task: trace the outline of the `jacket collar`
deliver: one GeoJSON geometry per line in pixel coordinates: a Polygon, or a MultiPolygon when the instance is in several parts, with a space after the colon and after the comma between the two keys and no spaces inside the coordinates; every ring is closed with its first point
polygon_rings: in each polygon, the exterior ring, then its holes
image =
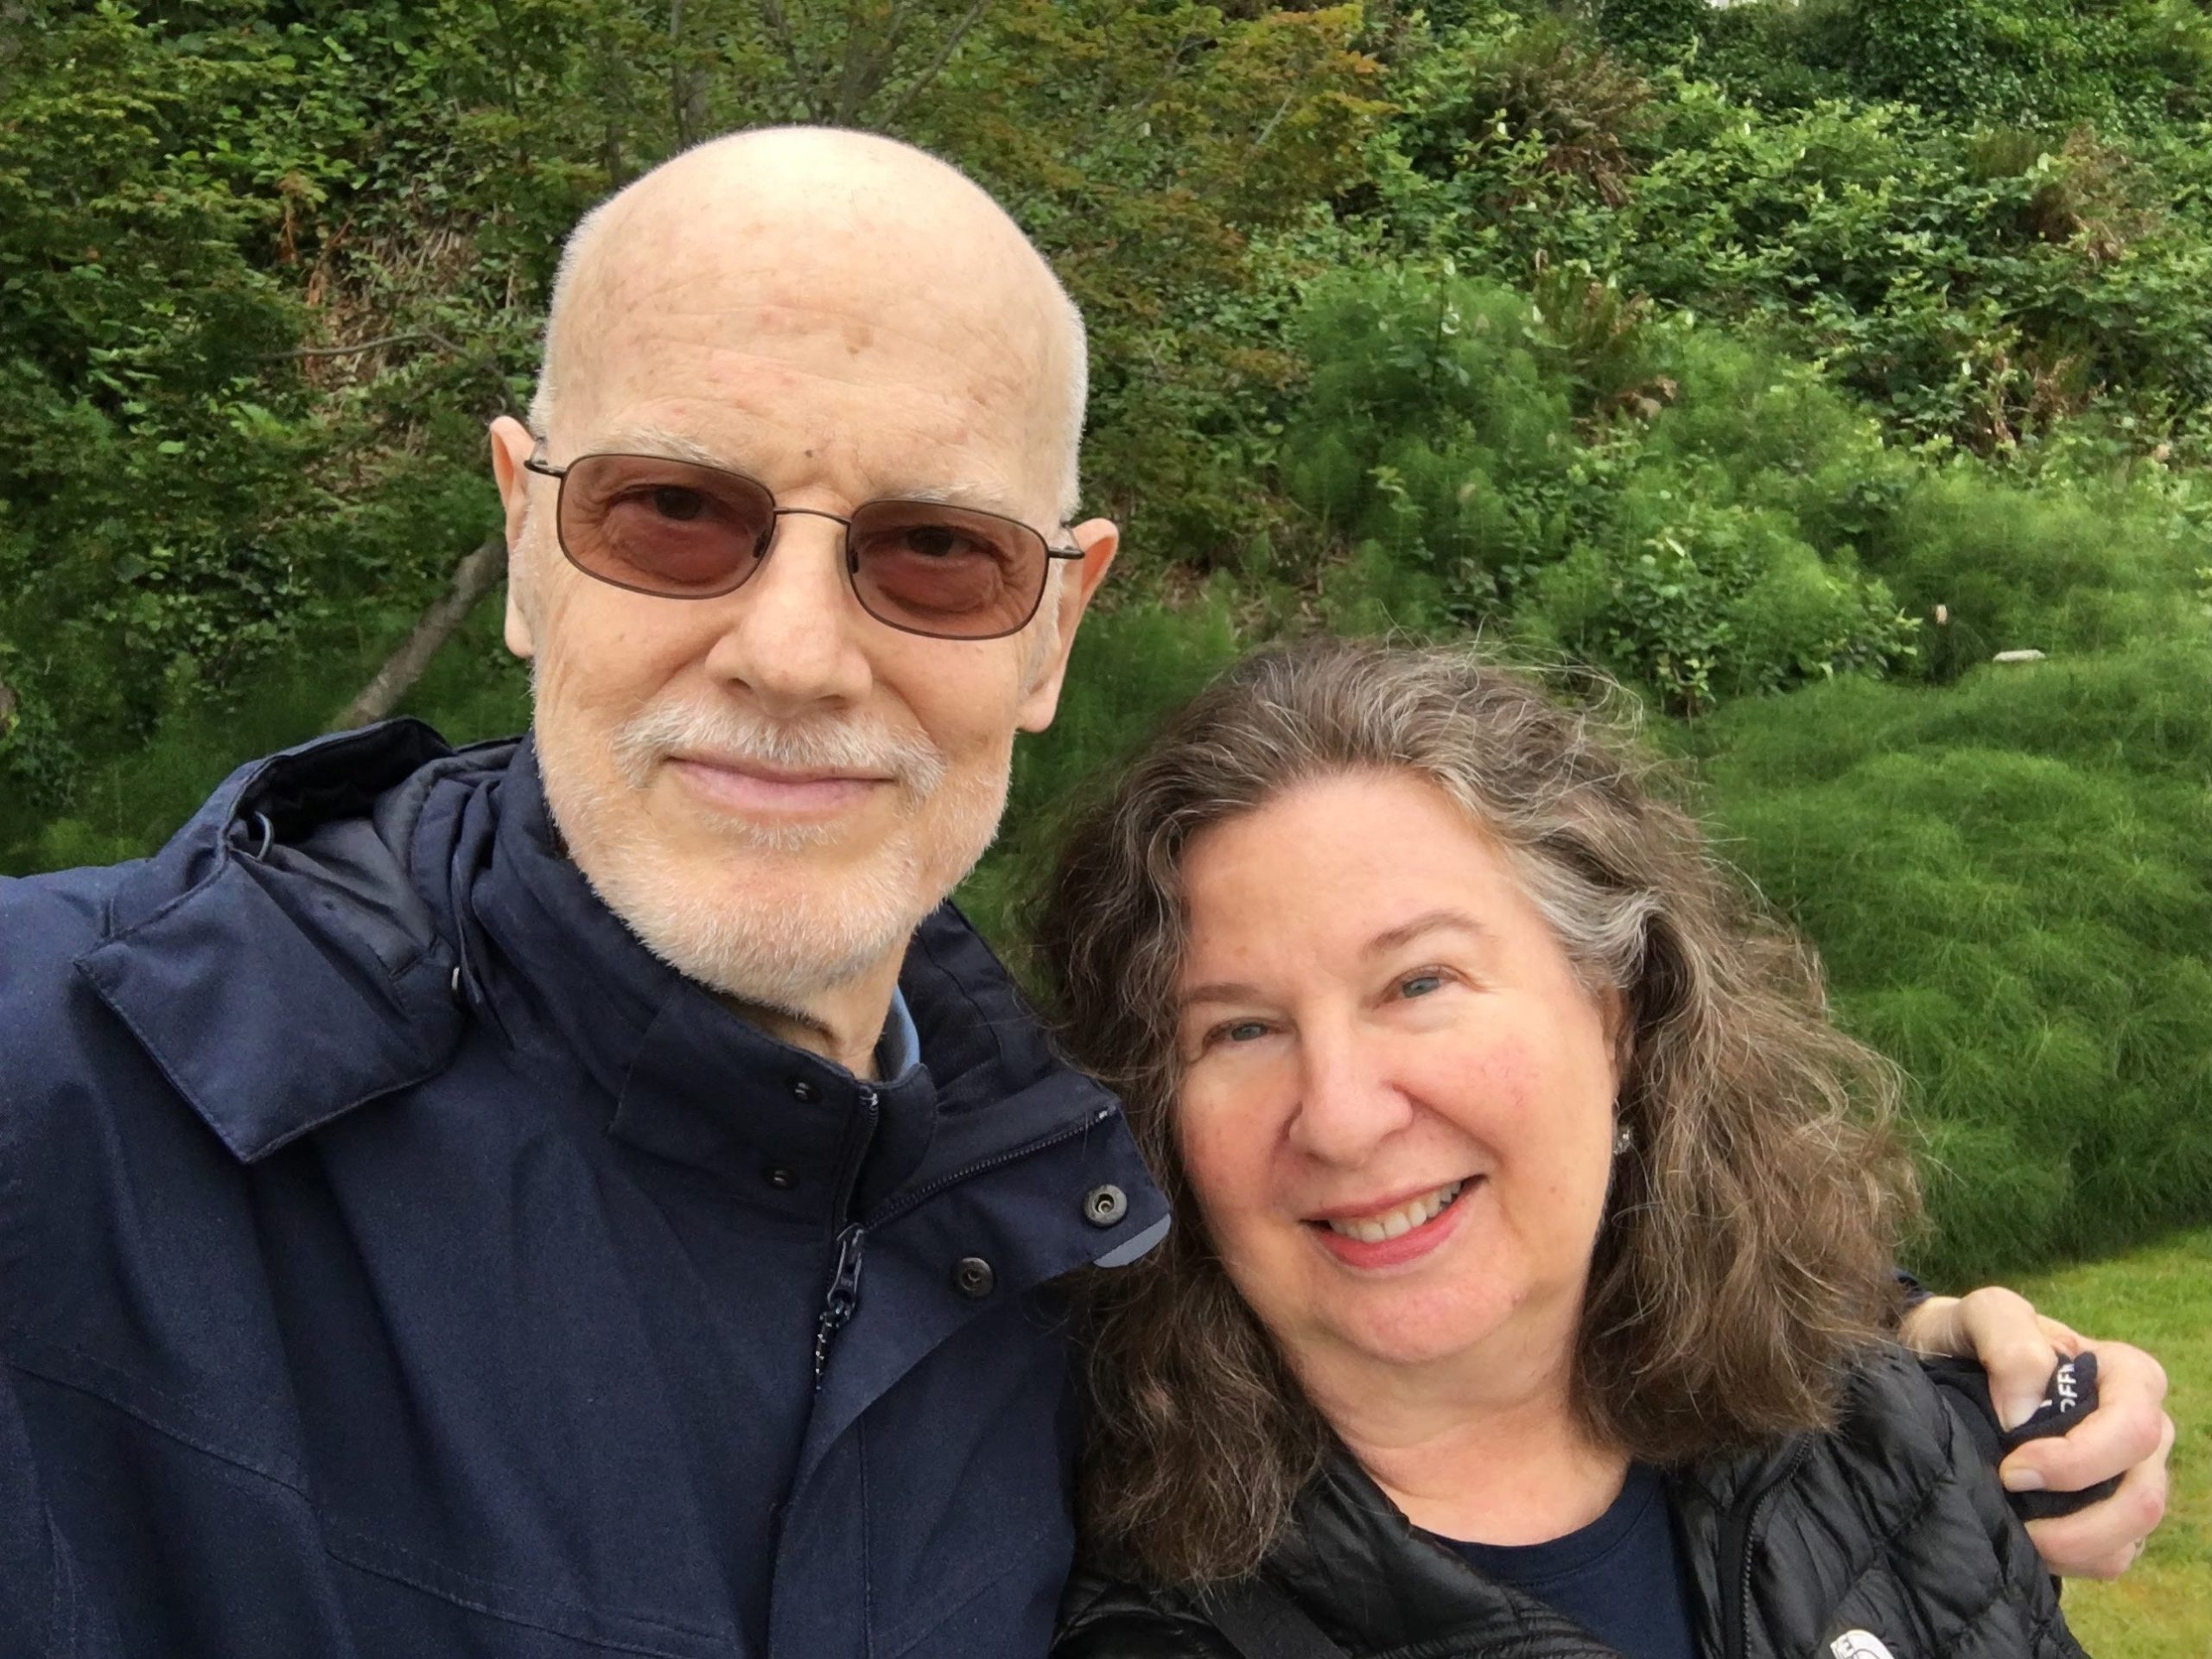
{"type": "Polygon", "coordinates": [[[772,1038],[652,954],[602,902],[561,848],[545,805],[533,744],[524,741],[500,778],[479,789],[435,793],[416,831],[416,866],[422,880],[447,881],[437,905],[463,918],[472,972],[466,979],[487,1018],[519,1042],[556,1045],[563,1064],[578,1065],[612,1106],[608,1133],[643,1152],[736,1182],[768,1207],[803,1217],[822,1217],[860,1185],[864,1198],[878,1197],[912,1174],[928,1149],[938,1108],[931,1068],[916,1065],[889,1083],[865,1083],[835,1064],[772,1038]],[[470,848],[459,858],[435,856],[445,847],[470,848]]]}
{"type": "Polygon", "coordinates": [[[1535,1597],[1478,1573],[1446,1544],[1412,1524],[1346,1451],[1338,1448],[1300,1497],[1295,1529],[1269,1554],[1263,1570],[1351,1652],[1512,1653],[1548,1659],[1618,1659],[1612,1649],[1535,1597]]]}
{"type": "Polygon", "coordinates": [[[899,980],[925,1061],[886,1084],[865,1084],[830,1063],[773,1039],[646,951],[557,849],[528,740],[454,750],[425,725],[402,720],[320,740],[242,768],[116,894],[105,938],[76,964],[193,1108],[240,1161],[254,1162],[362,1104],[424,1081],[449,1065],[472,1022],[584,1072],[611,1103],[608,1132],[648,1154],[738,1182],[766,1205],[811,1218],[844,1200],[865,1216],[1006,1149],[1115,1116],[1112,1096],[1058,1060],[1005,971],[952,906],[943,906],[918,929],[899,980]]]}

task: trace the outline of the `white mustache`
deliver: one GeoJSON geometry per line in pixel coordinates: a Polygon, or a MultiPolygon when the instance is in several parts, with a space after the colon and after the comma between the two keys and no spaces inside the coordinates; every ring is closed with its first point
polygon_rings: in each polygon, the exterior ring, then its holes
{"type": "Polygon", "coordinates": [[[734,707],[668,705],[651,708],[620,728],[613,743],[615,762],[626,781],[637,789],[647,785],[654,766],[672,753],[694,753],[786,772],[816,771],[865,775],[888,775],[918,800],[932,794],[944,779],[948,764],[942,753],[918,732],[901,731],[881,721],[861,719],[795,721],[771,720],[734,707]]]}

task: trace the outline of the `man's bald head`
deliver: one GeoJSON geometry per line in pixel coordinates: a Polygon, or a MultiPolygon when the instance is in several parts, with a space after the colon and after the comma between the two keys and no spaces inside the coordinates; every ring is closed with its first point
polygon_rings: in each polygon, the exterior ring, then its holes
{"type": "Polygon", "coordinates": [[[1083,321],[1046,263],[997,203],[960,172],[920,150],[880,136],[824,128],[775,128],[733,134],[686,150],[602,203],[579,222],[564,249],[548,313],[543,361],[531,419],[538,433],[548,433],[569,402],[587,393],[626,317],[658,304],[708,334],[743,334],[749,315],[788,322],[794,309],[819,311],[823,327],[839,327],[854,357],[868,350],[877,326],[913,340],[926,329],[940,335],[949,369],[996,381],[1052,460],[1056,508],[1064,518],[1074,507],[1087,377],[1083,321]]]}

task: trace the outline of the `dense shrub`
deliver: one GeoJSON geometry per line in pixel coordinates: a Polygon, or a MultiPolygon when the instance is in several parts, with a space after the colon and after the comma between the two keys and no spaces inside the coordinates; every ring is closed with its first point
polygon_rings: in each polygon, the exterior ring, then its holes
{"type": "Polygon", "coordinates": [[[1869,426],[1802,373],[1752,350],[1640,315],[1601,285],[1550,283],[1541,303],[1510,290],[1403,270],[1323,284],[1302,323],[1313,377],[1286,441],[1285,479],[1293,495],[1328,522],[1432,580],[1452,620],[1503,624],[1527,643],[1599,663],[1656,692],[1667,709],[1695,714],[1722,696],[1773,690],[1844,671],[1887,672],[1911,664],[1914,631],[1881,582],[1859,570],[1838,500],[1864,485],[1851,462],[1885,456],[1869,426]]]}
{"type": "Polygon", "coordinates": [[[1701,316],[1755,321],[1791,354],[1816,359],[1899,435],[2005,455],[2034,446],[2088,409],[2109,410],[2119,446],[2143,454],[2162,443],[2202,459],[2212,430],[2212,227],[2206,214],[2204,88],[2190,41],[2212,50],[2212,27],[2182,8],[2138,3],[2109,41],[2106,14],[2039,23],[2027,7],[1929,8],[1870,3],[1863,6],[1753,4],[1704,11],[1712,53],[1654,47],[1675,25],[1601,20],[1618,51],[1548,16],[1481,7],[1404,56],[1393,86],[1402,109],[1378,145],[1371,226],[1385,244],[1524,285],[1546,269],[1575,268],[1701,316]],[[2065,40],[2098,36],[2082,73],[2113,94],[1916,108],[1879,76],[1836,68],[1834,53],[1882,54],[1949,73],[1963,59],[1922,56],[1924,34],[1980,29],[2039,62],[2046,27],[2065,40]]]}
{"type": "Polygon", "coordinates": [[[2044,1258],[2102,1250],[2212,1215],[2212,705],[2203,693],[2212,651],[2179,645],[2016,669],[1983,668],[1942,695],[1855,683],[1734,707],[1708,728],[1710,809],[1734,837],[1733,855],[1820,944],[1846,1023],[1904,1063],[1917,1081],[1916,1120],[1925,1131],[1934,1233],[1916,1256],[1945,1282],[1964,1282],[2044,1258]]]}

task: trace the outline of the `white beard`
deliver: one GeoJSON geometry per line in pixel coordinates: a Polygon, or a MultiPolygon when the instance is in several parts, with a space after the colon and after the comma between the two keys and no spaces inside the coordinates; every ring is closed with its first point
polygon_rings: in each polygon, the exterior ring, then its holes
{"type": "MultiPolygon", "coordinates": [[[[868,721],[775,722],[732,708],[652,708],[617,731],[613,745],[614,779],[606,783],[572,774],[566,757],[541,741],[538,756],[549,809],[593,890],[658,959],[704,986],[754,1007],[793,1014],[904,950],[907,938],[988,848],[1005,803],[1004,773],[951,780],[945,757],[923,736],[868,721]],[[700,880],[696,861],[676,856],[645,825],[635,804],[667,754],[695,748],[794,770],[817,768],[890,774],[902,795],[901,823],[876,856],[834,881],[772,880],[760,893],[700,880]],[[923,808],[944,791],[934,824],[939,847],[922,842],[923,808]]],[[[766,871],[847,833],[836,824],[762,825],[732,817],[716,822],[735,860],[766,871]]]]}

